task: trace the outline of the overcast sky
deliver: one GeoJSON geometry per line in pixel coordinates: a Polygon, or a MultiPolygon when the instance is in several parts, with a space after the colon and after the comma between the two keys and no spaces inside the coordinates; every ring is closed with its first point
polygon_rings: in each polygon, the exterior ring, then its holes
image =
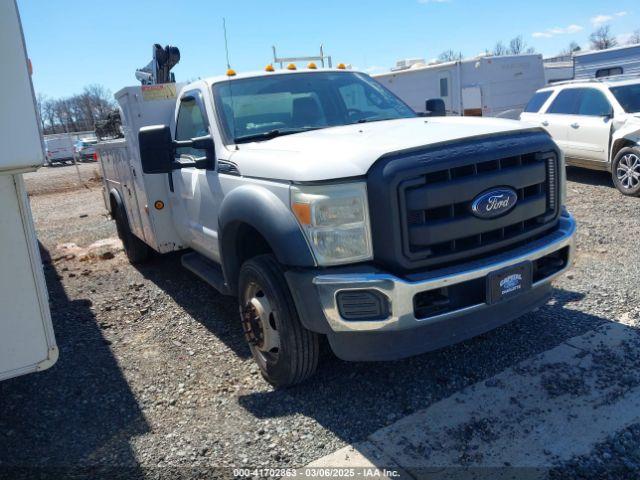
{"type": "Polygon", "coordinates": [[[336,62],[344,62],[368,72],[387,71],[398,59],[418,57],[429,61],[448,48],[460,51],[466,56],[474,56],[501,40],[505,42],[518,35],[546,57],[555,55],[572,41],[587,47],[589,34],[600,25],[609,24],[614,34],[623,40],[640,27],[640,2],[636,0],[525,1],[477,0],[323,0],[311,2],[287,0],[215,1],[196,0],[174,1],[115,0],[109,1],[64,0],[18,0],[29,55],[34,67],[33,79],[36,91],[54,98],[80,92],[86,84],[100,83],[113,92],[126,85],[136,84],[134,70],[150,62],[152,43],[171,44],[180,47],[182,60],[174,70],[177,80],[189,80],[223,73],[226,68],[222,20],[226,16],[231,64],[238,71],[257,70],[272,61],[271,45],[277,45],[279,55],[287,56],[316,54],[321,43],[336,62]]]}

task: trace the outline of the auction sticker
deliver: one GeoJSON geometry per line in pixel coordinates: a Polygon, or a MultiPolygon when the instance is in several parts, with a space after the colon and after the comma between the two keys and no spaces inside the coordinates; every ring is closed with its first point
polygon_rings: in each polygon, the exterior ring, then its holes
{"type": "Polygon", "coordinates": [[[150,85],[145,85],[141,86],[143,99],[144,101],[173,99],[176,98],[176,88],[175,83],[168,83],[164,84],[150,85]]]}

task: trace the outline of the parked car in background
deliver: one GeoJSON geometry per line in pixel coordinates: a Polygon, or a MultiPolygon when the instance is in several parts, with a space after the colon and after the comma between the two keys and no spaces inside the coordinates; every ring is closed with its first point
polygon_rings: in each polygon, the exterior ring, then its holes
{"type": "Polygon", "coordinates": [[[80,139],[75,144],[75,151],[78,159],[83,160],[90,160],[97,161],[97,155],[95,145],[97,143],[97,139],[80,139]]]}
{"type": "Polygon", "coordinates": [[[532,97],[521,116],[521,120],[540,125],[548,131],[564,152],[567,164],[611,172],[614,184],[625,195],[640,196],[640,78],[630,79],[619,78],[600,81],[577,81],[560,84],[540,90],[532,97]]]}
{"type": "Polygon", "coordinates": [[[49,138],[45,138],[46,165],[51,165],[55,163],[64,163],[68,161],[73,161],[76,150],[74,143],[71,137],[66,135],[64,136],[49,138]]]}

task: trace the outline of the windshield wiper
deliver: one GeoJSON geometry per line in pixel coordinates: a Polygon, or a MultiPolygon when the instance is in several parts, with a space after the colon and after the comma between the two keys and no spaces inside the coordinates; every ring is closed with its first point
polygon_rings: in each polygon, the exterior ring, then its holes
{"type": "Polygon", "coordinates": [[[387,117],[379,118],[374,117],[370,118],[366,118],[360,119],[355,123],[364,123],[377,122],[379,121],[394,120],[402,117],[387,117]]]}
{"type": "Polygon", "coordinates": [[[243,143],[255,141],[262,141],[271,139],[276,137],[281,136],[305,132],[307,131],[319,129],[325,127],[303,127],[305,128],[291,129],[275,129],[264,132],[248,135],[238,137],[234,138],[234,143],[243,143]]]}

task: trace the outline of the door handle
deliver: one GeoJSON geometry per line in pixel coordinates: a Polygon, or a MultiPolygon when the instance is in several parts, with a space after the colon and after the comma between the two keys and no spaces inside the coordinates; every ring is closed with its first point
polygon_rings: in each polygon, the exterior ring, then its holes
{"type": "Polygon", "coordinates": [[[572,123],[570,126],[575,129],[579,128],[581,126],[577,123],[572,123]]]}
{"type": "Polygon", "coordinates": [[[546,127],[547,126],[549,125],[549,122],[545,120],[546,121],[541,122],[541,125],[546,127]]]}

